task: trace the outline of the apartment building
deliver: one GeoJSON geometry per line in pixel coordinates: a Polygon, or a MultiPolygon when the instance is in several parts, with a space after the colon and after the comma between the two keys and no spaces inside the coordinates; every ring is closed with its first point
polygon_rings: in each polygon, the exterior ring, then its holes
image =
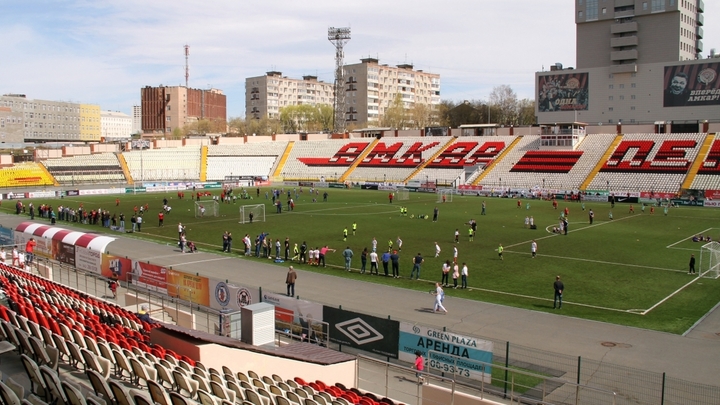
{"type": "Polygon", "coordinates": [[[440,75],[419,70],[414,70],[414,66],[410,64],[402,64],[395,66],[380,64],[377,58],[363,58],[360,63],[345,65],[346,119],[348,126],[352,124],[357,127],[376,126],[380,123],[382,116],[391,105],[399,94],[406,110],[411,110],[416,104],[423,104],[434,108],[440,104],[440,75]]]}
{"type": "Polygon", "coordinates": [[[223,123],[227,121],[227,102],[226,97],[220,89],[194,89],[183,86],[163,86],[155,87],[147,86],[141,89],[141,128],[143,132],[164,134],[171,133],[174,129],[183,127],[187,124],[204,119],[223,123]]]}
{"type": "Polygon", "coordinates": [[[334,93],[333,84],[319,81],[317,76],[306,75],[301,79],[294,79],[284,76],[278,71],[271,71],[262,76],[253,77],[245,79],[246,96],[246,109],[245,114],[247,118],[258,119],[262,117],[278,118],[280,109],[287,106],[302,105],[319,105],[324,104],[332,106],[334,93]]]}
{"type": "Polygon", "coordinates": [[[720,59],[703,56],[704,4],[702,0],[575,0],[577,68],[564,67],[559,63],[551,66],[550,71],[536,72],[536,111],[539,123],[580,121],[592,124],[657,124],[658,128],[672,127],[672,131],[697,132],[701,122],[716,119],[720,116],[720,59]]]}

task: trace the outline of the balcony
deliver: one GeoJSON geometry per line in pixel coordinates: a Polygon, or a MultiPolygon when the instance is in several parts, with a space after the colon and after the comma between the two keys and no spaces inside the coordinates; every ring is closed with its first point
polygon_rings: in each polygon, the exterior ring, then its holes
{"type": "Polygon", "coordinates": [[[703,26],[704,24],[704,15],[700,13],[697,14],[696,22],[698,26],[703,26]]]}
{"type": "Polygon", "coordinates": [[[611,59],[613,62],[633,60],[637,60],[638,56],[638,51],[636,50],[627,50],[623,51],[619,51],[611,52],[611,59]]]}
{"type": "Polygon", "coordinates": [[[637,22],[630,22],[626,23],[618,23],[611,25],[611,34],[618,34],[636,32],[638,31],[638,26],[637,22]]]}
{"type": "Polygon", "coordinates": [[[704,32],[703,28],[698,26],[697,29],[696,35],[698,39],[703,39],[704,37],[704,32]]]}
{"type": "Polygon", "coordinates": [[[627,18],[634,17],[635,15],[635,11],[636,10],[632,9],[630,10],[616,11],[614,14],[614,18],[618,19],[619,18],[627,18]]]}
{"type": "Polygon", "coordinates": [[[698,40],[696,44],[696,53],[700,54],[703,50],[703,42],[700,40],[698,40]]]}
{"type": "Polygon", "coordinates": [[[638,46],[638,37],[634,35],[630,36],[618,37],[611,38],[611,47],[615,48],[633,46],[638,46]]]}
{"type": "Polygon", "coordinates": [[[697,11],[700,13],[704,12],[704,1],[702,0],[698,0],[697,3],[697,11]]]}

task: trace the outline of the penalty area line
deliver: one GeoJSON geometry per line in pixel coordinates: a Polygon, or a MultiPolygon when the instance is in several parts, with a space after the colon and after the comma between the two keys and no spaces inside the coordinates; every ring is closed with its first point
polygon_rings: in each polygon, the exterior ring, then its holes
{"type": "Polygon", "coordinates": [[[684,289],[697,281],[702,278],[703,273],[702,273],[689,282],[682,286],[678,289],[648,309],[641,313],[641,315],[645,315],[674,296],[684,289]]]}
{"type": "MultiPolygon", "coordinates": [[[[665,247],[667,248],[671,248],[679,244],[688,240],[688,238],[685,238],[667,246],[665,247]]],[[[699,232],[699,234],[702,234],[711,230],[715,228],[709,228],[705,230],[699,232]]],[[[689,238],[692,239],[692,236],[689,238]]]]}

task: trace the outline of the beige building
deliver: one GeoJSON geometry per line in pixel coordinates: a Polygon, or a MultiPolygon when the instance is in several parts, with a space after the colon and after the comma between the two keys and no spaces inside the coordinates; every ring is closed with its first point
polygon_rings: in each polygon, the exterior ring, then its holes
{"type": "Polygon", "coordinates": [[[0,97],[0,142],[47,142],[70,141],[100,141],[100,107],[96,105],[29,99],[23,94],[8,94],[0,97]]]}
{"type": "Polygon", "coordinates": [[[133,125],[133,117],[121,112],[113,111],[102,111],[100,114],[101,130],[102,138],[108,140],[128,139],[131,137],[133,125]]]}
{"type": "Polygon", "coordinates": [[[702,0],[575,0],[576,44],[577,68],[611,67],[609,74],[637,72],[637,65],[654,63],[693,60],[699,57],[703,49],[702,45],[704,18],[704,4],[702,0]]]}
{"type": "Polygon", "coordinates": [[[294,79],[283,76],[281,72],[271,71],[262,76],[247,78],[245,83],[246,91],[246,118],[258,119],[262,117],[278,118],[281,107],[307,104],[312,105],[333,105],[333,84],[317,80],[317,76],[305,76],[301,79],[294,79]]]}
{"type": "Polygon", "coordinates": [[[386,64],[380,64],[378,59],[372,58],[364,58],[357,64],[345,65],[346,115],[347,123],[356,127],[377,126],[385,112],[399,94],[406,110],[410,110],[417,104],[424,104],[434,108],[440,104],[440,75],[413,69],[413,65],[404,64],[393,67],[386,64]]]}
{"type": "MultiPolygon", "coordinates": [[[[405,108],[409,110],[419,103],[434,107],[440,104],[440,75],[413,69],[412,65],[405,64],[394,67],[379,64],[378,59],[366,58],[359,63],[344,66],[346,81],[344,88],[346,92],[345,106],[346,120],[348,124],[357,127],[372,125],[377,126],[383,114],[399,94],[405,108]]],[[[272,71],[265,75],[246,79],[246,117],[257,119],[261,117],[277,118],[282,107],[293,105],[309,104],[313,105],[322,104],[333,105],[334,92],[332,83],[318,81],[316,76],[304,76],[302,80],[285,77],[281,72],[272,71]]]]}
{"type": "Polygon", "coordinates": [[[596,125],[610,125],[619,123],[656,125],[658,133],[672,127],[672,132],[698,132],[701,122],[718,120],[720,116],[720,58],[699,59],[702,48],[704,2],[697,0],[576,0],[577,48],[576,69],[554,64],[549,72],[536,72],[536,111],[539,124],[578,121],[596,125]]]}

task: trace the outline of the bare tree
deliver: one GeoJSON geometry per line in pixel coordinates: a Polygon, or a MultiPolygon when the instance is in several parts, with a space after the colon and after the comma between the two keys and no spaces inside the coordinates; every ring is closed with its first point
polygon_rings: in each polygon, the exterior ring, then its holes
{"type": "Polygon", "coordinates": [[[517,96],[510,86],[506,85],[501,85],[495,87],[490,95],[489,100],[497,115],[496,123],[502,125],[517,125],[519,113],[517,96]]]}

